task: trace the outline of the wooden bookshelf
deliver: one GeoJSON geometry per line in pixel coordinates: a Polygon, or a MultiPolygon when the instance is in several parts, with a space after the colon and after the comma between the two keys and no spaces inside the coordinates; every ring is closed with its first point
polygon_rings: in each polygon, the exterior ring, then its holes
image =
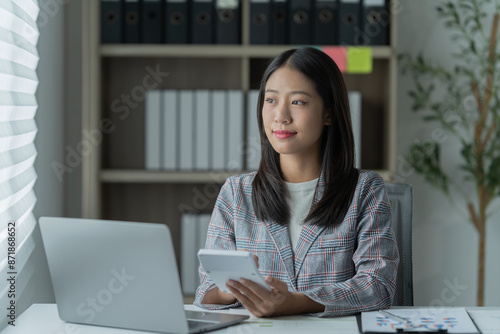
{"type": "MultiPolygon", "coordinates": [[[[249,1],[242,1],[242,45],[100,45],[100,0],[91,0],[82,2],[83,38],[83,82],[82,86],[83,106],[82,132],[96,130],[104,119],[109,120],[115,127],[112,132],[103,135],[102,142],[84,155],[82,162],[82,215],[86,218],[97,218],[165,223],[171,228],[174,239],[176,251],[179,255],[179,244],[181,208],[190,207],[199,212],[210,212],[216,199],[217,189],[228,176],[247,172],[246,171],[210,172],[152,172],[144,170],[144,101],[139,101],[126,117],[111,110],[110,106],[123,94],[128,94],[140,84],[147,73],[146,68],[158,66],[170,75],[155,89],[239,89],[245,92],[256,88],[268,61],[281,52],[295,46],[291,45],[249,46],[249,1]]],[[[369,74],[344,74],[348,90],[359,90],[362,94],[362,168],[377,170],[387,181],[391,180],[395,166],[396,73],[397,66],[396,41],[397,15],[393,15],[391,26],[391,46],[373,46],[373,72],[369,74]]]]}

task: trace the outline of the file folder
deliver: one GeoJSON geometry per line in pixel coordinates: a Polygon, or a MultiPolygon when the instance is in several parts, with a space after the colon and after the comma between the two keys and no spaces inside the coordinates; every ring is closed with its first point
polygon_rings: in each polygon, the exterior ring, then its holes
{"type": "Polygon", "coordinates": [[[271,44],[279,45],[283,45],[288,44],[288,23],[289,19],[288,0],[272,0],[272,8],[271,12],[272,18],[270,21],[271,27],[270,26],[271,34],[271,44]]]}
{"type": "Polygon", "coordinates": [[[247,97],[247,120],[246,155],[246,169],[251,171],[258,170],[261,158],[261,149],[260,134],[258,125],[257,114],[258,100],[259,90],[249,90],[247,97]]]}
{"type": "Polygon", "coordinates": [[[101,0],[101,43],[122,43],[122,5],[121,0],[101,0]]]}
{"type": "Polygon", "coordinates": [[[390,13],[388,9],[386,0],[364,0],[362,15],[364,27],[359,38],[363,40],[363,44],[368,45],[389,45],[389,37],[390,13]]]}
{"type": "Polygon", "coordinates": [[[250,0],[250,43],[255,45],[260,44],[270,44],[271,36],[271,24],[273,24],[273,20],[271,18],[271,0],[250,0]]]}
{"type": "Polygon", "coordinates": [[[145,169],[156,171],[160,170],[161,162],[161,134],[162,136],[161,121],[162,116],[161,113],[161,91],[157,90],[152,90],[146,92],[145,109],[145,169]]]}
{"type": "Polygon", "coordinates": [[[228,160],[226,170],[234,170],[239,171],[243,170],[244,136],[243,92],[240,90],[227,90],[228,98],[228,103],[227,107],[228,111],[228,120],[229,126],[226,138],[228,149],[228,160]]]}
{"type": "Polygon", "coordinates": [[[338,12],[338,5],[337,0],[316,0],[315,3],[314,30],[314,38],[313,43],[317,45],[337,45],[337,34],[338,12]]]}
{"type": "Polygon", "coordinates": [[[194,145],[195,137],[194,125],[195,115],[193,107],[193,91],[189,90],[181,90],[179,98],[180,106],[179,110],[180,112],[180,145],[179,149],[180,153],[179,169],[182,171],[192,171],[194,167],[193,159],[194,161],[194,145]]]}
{"type": "Polygon", "coordinates": [[[197,255],[200,248],[205,248],[206,240],[211,214],[197,214],[190,213],[181,215],[181,270],[182,290],[185,295],[194,295],[200,283],[198,273],[199,261],[197,255]]]}
{"type": "Polygon", "coordinates": [[[311,21],[312,15],[311,1],[307,0],[290,0],[290,9],[289,32],[289,40],[290,44],[300,45],[301,44],[311,44],[311,21]]]}
{"type": "Polygon", "coordinates": [[[195,170],[209,170],[210,168],[211,153],[210,136],[210,121],[212,118],[210,107],[210,92],[207,90],[197,90],[195,93],[195,101],[194,99],[196,118],[195,122],[196,124],[195,128],[196,134],[195,157],[195,170]]]}
{"type": "Polygon", "coordinates": [[[212,120],[211,124],[212,128],[212,170],[224,170],[226,167],[227,152],[226,129],[227,120],[226,107],[226,95],[225,91],[219,90],[214,90],[212,93],[211,103],[212,113],[212,120]]]}
{"type": "Polygon", "coordinates": [[[214,39],[214,26],[213,22],[214,11],[213,0],[192,0],[191,17],[191,43],[196,44],[212,44],[214,39]]]}
{"type": "Polygon", "coordinates": [[[144,43],[156,44],[162,42],[162,4],[163,0],[142,0],[142,41],[144,43]]]}
{"type": "Polygon", "coordinates": [[[199,283],[196,273],[198,268],[197,251],[198,244],[196,239],[198,235],[197,226],[198,214],[182,214],[181,219],[181,277],[183,293],[187,295],[194,295],[195,292],[199,283]]]}
{"type": "Polygon", "coordinates": [[[215,0],[215,16],[214,20],[215,28],[215,42],[218,44],[240,44],[241,28],[241,9],[240,0],[215,0]]]}
{"type": "Polygon", "coordinates": [[[178,169],[179,153],[178,149],[179,137],[179,107],[178,94],[176,90],[163,90],[163,97],[162,106],[163,120],[162,129],[163,133],[162,138],[163,138],[162,149],[163,152],[161,169],[169,171],[173,171],[178,169]]]}
{"type": "Polygon", "coordinates": [[[169,44],[185,44],[189,43],[189,27],[190,23],[189,20],[189,4],[187,0],[165,0],[165,14],[164,18],[165,22],[164,27],[165,42],[169,44]]]}
{"type": "Polygon", "coordinates": [[[361,41],[356,42],[356,37],[359,33],[361,31],[360,26],[360,13],[361,9],[360,0],[340,0],[339,7],[339,45],[359,45],[361,41]]]}
{"type": "Polygon", "coordinates": [[[362,97],[361,92],[357,91],[349,91],[348,94],[349,103],[351,115],[351,120],[354,139],[355,149],[355,168],[361,168],[361,155],[362,125],[362,97]]]}
{"type": "Polygon", "coordinates": [[[140,43],[141,38],[140,31],[140,4],[139,0],[124,0],[124,43],[140,43]]]}

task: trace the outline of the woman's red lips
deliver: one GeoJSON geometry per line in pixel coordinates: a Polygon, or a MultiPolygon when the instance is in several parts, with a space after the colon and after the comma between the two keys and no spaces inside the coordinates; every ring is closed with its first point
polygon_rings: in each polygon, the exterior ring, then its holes
{"type": "Polygon", "coordinates": [[[279,139],[285,139],[293,136],[297,133],[295,132],[294,132],[283,130],[274,130],[273,132],[275,136],[279,139]]]}

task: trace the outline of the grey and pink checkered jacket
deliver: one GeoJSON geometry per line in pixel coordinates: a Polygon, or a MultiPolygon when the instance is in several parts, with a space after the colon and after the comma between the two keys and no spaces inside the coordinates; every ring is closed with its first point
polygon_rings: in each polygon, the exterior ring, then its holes
{"type": "MultiPolygon", "coordinates": [[[[273,222],[258,220],[254,212],[252,202],[252,183],[256,172],[228,178],[221,190],[215,205],[208,230],[206,248],[224,250],[248,250],[259,257],[259,270],[265,276],[270,275],[286,282],[290,291],[302,293],[318,303],[325,305],[325,312],[312,314],[319,317],[330,317],[386,308],[391,305],[395,290],[397,269],[399,262],[399,257],[395,237],[391,227],[391,208],[388,200],[384,180],[375,172],[362,170],[360,174],[352,202],[341,224],[323,227],[305,223],[296,248],[292,251],[288,228],[273,222]]],[[[219,309],[238,306],[238,304],[219,306],[200,304],[207,291],[216,287],[200,265],[199,271],[201,283],[196,293],[195,305],[210,309],[219,309]]],[[[313,206],[322,197],[324,186],[323,174],[318,181],[313,206]]]]}

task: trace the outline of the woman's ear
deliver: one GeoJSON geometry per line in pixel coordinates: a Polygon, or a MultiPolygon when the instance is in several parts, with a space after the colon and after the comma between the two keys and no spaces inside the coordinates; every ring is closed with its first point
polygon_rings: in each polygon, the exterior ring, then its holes
{"type": "Polygon", "coordinates": [[[332,124],[332,121],[330,115],[330,109],[325,109],[324,114],[324,120],[325,118],[324,124],[328,126],[332,124]]]}

